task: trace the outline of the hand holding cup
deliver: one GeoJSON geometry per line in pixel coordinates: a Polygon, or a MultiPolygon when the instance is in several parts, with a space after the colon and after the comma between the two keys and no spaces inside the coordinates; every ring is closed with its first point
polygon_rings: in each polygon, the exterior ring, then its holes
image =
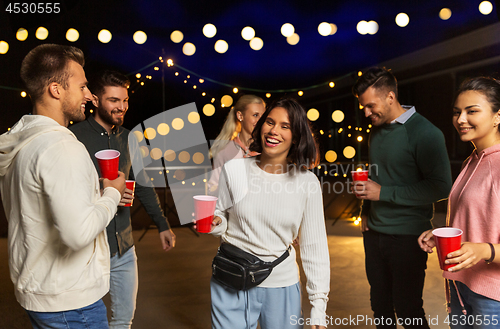
{"type": "Polygon", "coordinates": [[[119,206],[130,207],[132,206],[134,198],[135,185],[135,181],[131,180],[126,180],[126,186],[125,191],[121,200],[119,204],[119,206]]]}
{"type": "MultiPolygon", "coordinates": [[[[216,216],[213,220],[211,224],[209,232],[205,232],[208,233],[212,232],[215,228],[216,227],[222,223],[222,219],[220,217],[216,216]]],[[[198,230],[197,224],[197,221],[193,219],[193,221],[192,221],[194,225],[193,226],[194,229],[199,232],[198,230]]],[[[200,233],[204,233],[202,232],[200,232],[200,233]]]]}
{"type": "Polygon", "coordinates": [[[214,196],[200,195],[196,195],[198,196],[193,196],[194,202],[195,213],[196,225],[196,230],[201,233],[210,233],[213,228],[214,217],[214,213],[216,206],[216,202],[218,198],[214,196]]]}
{"type": "Polygon", "coordinates": [[[448,269],[456,265],[456,263],[453,264],[448,261],[447,260],[448,255],[453,252],[459,250],[461,247],[461,238],[463,231],[457,228],[445,227],[441,228],[435,229],[432,232],[437,251],[440,266],[443,271],[448,271],[448,269]]]}
{"type": "Polygon", "coordinates": [[[122,172],[118,171],[118,176],[115,180],[110,180],[106,178],[101,178],[103,186],[103,189],[106,189],[108,187],[112,187],[118,190],[122,196],[123,197],[125,191],[126,185],[125,178],[125,174],[122,172]]]}
{"type": "Polygon", "coordinates": [[[363,182],[368,181],[368,170],[358,170],[356,171],[351,171],[351,173],[353,181],[352,191],[355,193],[358,198],[359,195],[355,192],[360,192],[364,191],[364,185],[357,183],[359,182],[363,182]]]}

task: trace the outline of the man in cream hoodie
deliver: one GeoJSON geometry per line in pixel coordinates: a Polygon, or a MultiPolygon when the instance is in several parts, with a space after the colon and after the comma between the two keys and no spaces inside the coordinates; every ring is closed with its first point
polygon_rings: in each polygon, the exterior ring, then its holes
{"type": "Polygon", "coordinates": [[[23,61],[21,68],[21,77],[25,83],[33,104],[33,115],[23,116],[10,131],[0,136],[0,191],[8,222],[9,266],[17,300],[27,312],[34,328],[108,328],[105,306],[101,299],[109,290],[109,250],[105,229],[116,212],[125,187],[123,172],[115,181],[103,180],[104,191],[101,197],[98,175],[86,149],[66,127],[70,121],[80,121],[84,119],[85,102],[92,100],[83,68],[84,58],[82,51],[74,47],[49,44],[43,44],[30,51],[23,61]]]}

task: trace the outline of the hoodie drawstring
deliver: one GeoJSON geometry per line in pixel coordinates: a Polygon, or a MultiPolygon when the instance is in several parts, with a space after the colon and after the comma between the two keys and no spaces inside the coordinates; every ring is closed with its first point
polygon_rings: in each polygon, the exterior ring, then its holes
{"type": "Polygon", "coordinates": [[[467,311],[464,306],[462,299],[455,280],[451,280],[447,279],[449,280],[444,281],[446,282],[445,286],[446,290],[447,310],[448,313],[451,314],[451,302],[450,283],[452,281],[453,283],[462,309],[462,311],[463,315],[467,315],[467,311]]]}

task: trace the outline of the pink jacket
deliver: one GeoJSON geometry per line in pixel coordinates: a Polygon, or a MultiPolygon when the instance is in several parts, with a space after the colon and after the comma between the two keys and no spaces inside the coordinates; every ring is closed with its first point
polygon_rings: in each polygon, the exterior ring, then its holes
{"type": "MultiPolygon", "coordinates": [[[[461,172],[455,182],[450,193],[448,204],[447,226],[459,228],[463,230],[462,242],[489,242],[495,244],[500,243],[500,143],[486,149],[479,153],[474,151],[466,161],[461,172]]],[[[456,273],[450,272],[442,272],[445,278],[462,282],[474,292],[500,302],[500,263],[487,264],[483,260],[470,268],[462,270],[456,273]]]]}

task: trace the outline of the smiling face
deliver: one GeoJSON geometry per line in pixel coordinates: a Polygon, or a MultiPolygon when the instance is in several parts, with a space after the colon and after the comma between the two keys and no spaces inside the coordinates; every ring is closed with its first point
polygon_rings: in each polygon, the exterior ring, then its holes
{"type": "Polygon", "coordinates": [[[393,92],[389,92],[387,93],[383,90],[376,89],[373,87],[369,87],[365,92],[358,97],[359,103],[363,106],[363,110],[365,114],[365,116],[370,118],[374,126],[380,126],[384,124],[389,123],[398,117],[392,112],[391,106],[395,99],[395,96],[393,92]]]}
{"type": "Polygon", "coordinates": [[[237,114],[239,120],[240,120],[242,127],[242,131],[244,131],[247,135],[251,135],[255,126],[262,115],[265,111],[265,106],[261,103],[252,103],[247,105],[244,112],[238,111],[237,114]]]}
{"type": "Polygon", "coordinates": [[[498,130],[498,125],[500,122],[500,110],[494,112],[486,96],[480,92],[470,90],[461,93],[456,99],[453,110],[453,124],[459,134],[461,140],[466,142],[469,141],[474,143],[479,152],[490,146],[494,145],[496,141],[500,138],[500,134],[498,130]]]}
{"type": "Polygon", "coordinates": [[[96,121],[109,131],[115,126],[121,126],[123,123],[125,115],[128,109],[128,102],[129,100],[127,88],[119,86],[105,86],[102,95],[98,96],[94,95],[93,103],[96,107],[96,112],[95,117],[96,121]]]}
{"type": "Polygon", "coordinates": [[[91,94],[87,86],[87,80],[82,66],[74,61],[69,61],[68,68],[69,77],[67,83],[67,88],[62,90],[64,94],[61,101],[62,109],[66,122],[72,121],[77,122],[85,120],[85,106],[86,102],[91,100],[91,94]]]}
{"type": "Polygon", "coordinates": [[[261,128],[262,154],[275,159],[286,165],[288,153],[292,145],[292,137],[291,125],[287,110],[282,107],[276,107],[270,111],[266,119],[261,128]]]}

